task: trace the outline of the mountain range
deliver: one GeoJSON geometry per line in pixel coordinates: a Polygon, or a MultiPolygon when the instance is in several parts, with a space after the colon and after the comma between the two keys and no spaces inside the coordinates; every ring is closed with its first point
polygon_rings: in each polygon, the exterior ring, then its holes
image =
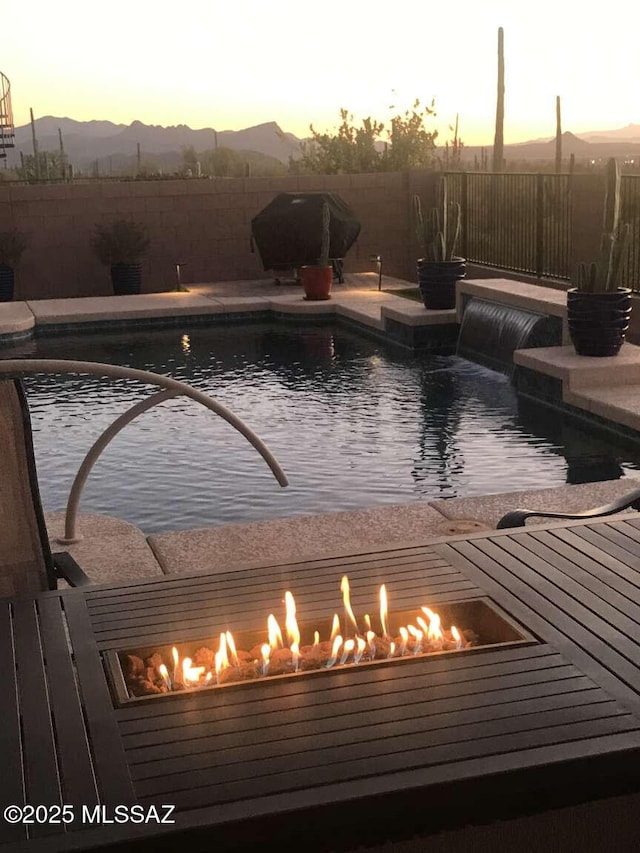
{"type": "MultiPolygon", "coordinates": [[[[288,163],[290,157],[299,157],[301,139],[282,130],[276,122],[268,122],[236,131],[216,131],[212,128],[192,129],[185,125],[164,127],[135,121],[128,125],[102,121],[77,121],[72,119],[47,116],[35,120],[35,130],[40,151],[59,151],[59,131],[62,136],[65,151],[75,170],[87,169],[98,161],[102,174],[107,166],[118,172],[136,162],[139,144],[141,159],[152,158],[156,165],[166,168],[176,168],[183,163],[182,151],[184,147],[193,147],[197,152],[223,147],[248,154],[257,152],[265,162],[272,160],[275,165],[288,163]]],[[[563,135],[563,158],[573,154],[577,159],[640,156],[640,124],[630,124],[625,127],[608,131],[593,131],[577,136],[567,131],[563,135]]],[[[505,145],[505,159],[552,160],[555,154],[555,137],[505,145]]],[[[20,164],[20,152],[31,154],[33,150],[31,124],[15,128],[15,148],[8,151],[7,166],[20,164]]],[[[463,150],[464,160],[472,159],[482,151],[482,146],[465,146],[463,150]]]]}
{"type": "MultiPolygon", "coordinates": [[[[62,136],[65,153],[75,169],[84,169],[99,161],[103,166],[109,159],[112,166],[121,168],[125,161],[135,162],[139,144],[142,159],[152,157],[159,165],[176,167],[182,163],[182,148],[191,146],[198,152],[224,146],[238,152],[256,152],[282,163],[288,163],[290,156],[300,156],[300,140],[292,134],[283,132],[276,122],[265,123],[237,131],[216,131],[210,128],[193,130],[186,125],[163,127],[135,121],[128,125],[102,121],[81,122],[71,119],[48,116],[36,119],[35,128],[39,151],[59,151],[59,130],[62,136]]],[[[15,149],[8,151],[8,167],[20,163],[20,152],[32,155],[33,149],[31,124],[15,127],[15,149]]]]}

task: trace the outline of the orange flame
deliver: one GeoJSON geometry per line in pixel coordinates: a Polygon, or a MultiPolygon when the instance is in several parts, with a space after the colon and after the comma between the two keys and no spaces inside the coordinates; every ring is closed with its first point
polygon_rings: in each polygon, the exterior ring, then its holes
{"type": "Polygon", "coordinates": [[[407,627],[409,633],[412,637],[414,641],[414,645],[413,649],[415,655],[421,650],[422,640],[424,635],[422,630],[417,629],[414,625],[409,624],[407,627]]]}
{"type": "Polygon", "coordinates": [[[287,591],[285,595],[286,617],[285,624],[288,640],[292,650],[294,643],[297,647],[300,642],[300,633],[296,618],[296,607],[294,598],[291,592],[287,591]]]}
{"type": "Polygon", "coordinates": [[[376,650],[375,645],[375,632],[369,629],[366,634],[367,643],[369,648],[369,656],[372,661],[375,657],[376,650]]]}
{"type": "Polygon", "coordinates": [[[262,674],[265,675],[268,673],[270,658],[271,647],[268,643],[264,643],[261,647],[262,667],[262,674]]]}
{"type": "Polygon", "coordinates": [[[423,606],[421,609],[429,619],[429,625],[427,631],[427,637],[431,640],[440,640],[444,637],[441,628],[441,621],[439,615],[428,608],[423,606]]]}
{"type": "Polygon", "coordinates": [[[399,632],[402,642],[400,648],[400,655],[404,655],[406,650],[409,636],[409,633],[406,627],[400,627],[399,632]]]}
{"type": "Polygon", "coordinates": [[[462,648],[462,638],[457,628],[453,624],[450,629],[453,637],[456,642],[456,648],[462,648]]]}
{"type": "Polygon", "coordinates": [[[199,682],[200,677],[205,673],[205,666],[192,667],[192,658],[186,657],[182,661],[183,677],[183,683],[185,687],[190,686],[199,682]]]}
{"type": "Polygon", "coordinates": [[[388,638],[389,634],[387,621],[388,617],[388,604],[386,586],[383,584],[380,588],[380,619],[384,638],[388,638]]]}
{"type": "Polygon", "coordinates": [[[233,666],[239,666],[239,660],[236,649],[234,640],[230,631],[227,631],[225,637],[226,635],[226,642],[229,652],[231,656],[231,662],[233,666]]]}
{"type": "Polygon", "coordinates": [[[332,667],[335,663],[337,659],[339,651],[343,641],[341,636],[337,635],[333,640],[331,656],[330,660],[326,664],[327,667],[332,667]]]}
{"type": "Polygon", "coordinates": [[[219,648],[214,657],[216,676],[218,680],[222,670],[230,666],[227,653],[227,648],[226,635],[223,633],[220,634],[219,648]]]}
{"type": "MultiPolygon", "coordinates": [[[[341,590],[343,597],[343,604],[347,618],[351,621],[357,634],[358,630],[357,621],[350,602],[350,589],[348,577],[346,575],[342,577],[341,584],[341,590]]],[[[345,634],[347,629],[346,619],[345,621],[345,634]]]]}
{"type": "Polygon", "coordinates": [[[343,648],[343,653],[340,662],[341,665],[345,663],[349,657],[350,654],[354,651],[355,647],[355,639],[349,639],[345,641],[343,648]]]}
{"type": "Polygon", "coordinates": [[[170,690],[172,689],[171,680],[170,681],[168,670],[164,663],[158,667],[158,671],[160,675],[163,679],[168,689],[170,690]]]}
{"type": "Polygon", "coordinates": [[[173,668],[173,678],[174,684],[178,680],[179,662],[179,654],[177,649],[174,645],[172,648],[172,656],[174,665],[173,668]]]}
{"type": "Polygon", "coordinates": [[[272,650],[282,646],[283,642],[282,634],[278,623],[274,614],[269,614],[267,622],[268,630],[269,644],[272,650]]]}
{"type": "Polygon", "coordinates": [[[335,637],[339,635],[340,631],[340,620],[338,614],[334,614],[330,636],[330,641],[334,641],[335,637]]]}

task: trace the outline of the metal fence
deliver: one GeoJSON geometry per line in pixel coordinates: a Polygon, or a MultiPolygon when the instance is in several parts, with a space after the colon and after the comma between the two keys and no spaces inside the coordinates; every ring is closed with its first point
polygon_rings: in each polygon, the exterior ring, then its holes
{"type": "Polygon", "coordinates": [[[571,191],[571,179],[570,175],[511,173],[448,173],[447,178],[450,199],[461,203],[462,213],[461,251],[466,260],[534,275],[565,279],[570,279],[571,191]]]}

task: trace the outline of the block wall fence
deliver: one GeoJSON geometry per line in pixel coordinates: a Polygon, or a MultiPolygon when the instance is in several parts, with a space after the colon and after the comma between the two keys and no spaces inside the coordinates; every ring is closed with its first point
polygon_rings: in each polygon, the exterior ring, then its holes
{"type": "MultiPolygon", "coordinates": [[[[140,221],[147,227],[151,245],[142,267],[145,292],[169,290],[175,286],[175,264],[183,262],[182,279],[185,284],[248,279],[271,278],[250,246],[250,221],[280,192],[325,190],[338,193],[362,221],[361,235],[345,260],[345,272],[374,271],[371,255],[382,255],[384,273],[415,282],[415,262],[419,254],[412,221],[412,196],[418,192],[427,208],[433,204],[437,174],[422,172],[345,175],[199,179],[27,185],[0,183],[0,231],[14,226],[27,234],[29,244],[17,271],[16,300],[111,295],[109,271],[93,255],[88,242],[95,223],[123,217],[140,221]]],[[[598,249],[604,184],[597,176],[576,176],[573,239],[577,258],[587,260],[598,249]]]]}

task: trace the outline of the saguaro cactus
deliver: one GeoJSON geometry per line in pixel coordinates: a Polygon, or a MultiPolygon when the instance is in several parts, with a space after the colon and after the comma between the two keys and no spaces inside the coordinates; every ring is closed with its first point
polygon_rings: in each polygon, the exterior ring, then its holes
{"type": "Polygon", "coordinates": [[[323,200],[321,216],[321,237],[320,254],[318,260],[319,266],[329,266],[330,241],[330,221],[331,215],[329,206],[327,202],[323,200]]]}
{"type": "Polygon", "coordinates": [[[428,217],[423,217],[421,202],[419,196],[414,195],[413,202],[416,233],[418,240],[421,245],[426,260],[439,262],[452,260],[459,237],[461,224],[461,205],[456,202],[448,202],[447,182],[444,176],[439,181],[436,194],[437,206],[431,210],[428,217]]]}
{"type": "Polygon", "coordinates": [[[494,140],[493,159],[493,172],[499,172],[503,171],[504,165],[504,99],[505,88],[504,75],[505,71],[504,64],[504,36],[503,27],[498,28],[498,74],[497,93],[496,124],[494,140]]]}
{"type": "Polygon", "coordinates": [[[556,96],[556,134],[555,157],[555,170],[557,174],[561,171],[562,155],[562,141],[561,118],[561,109],[560,96],[556,96]]]}
{"type": "Polygon", "coordinates": [[[620,172],[615,158],[610,158],[606,167],[605,178],[606,182],[603,229],[599,261],[590,264],[582,263],[578,264],[574,281],[574,285],[580,290],[586,292],[614,292],[620,285],[620,278],[630,236],[630,224],[620,224],[620,172]]]}

